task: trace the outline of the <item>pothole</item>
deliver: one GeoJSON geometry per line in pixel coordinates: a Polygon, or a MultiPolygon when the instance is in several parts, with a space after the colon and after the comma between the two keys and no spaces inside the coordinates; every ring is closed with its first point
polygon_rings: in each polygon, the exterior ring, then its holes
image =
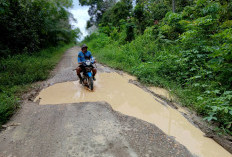
{"type": "Polygon", "coordinates": [[[70,82],[59,83],[42,90],[35,100],[40,99],[40,105],[53,104],[62,104],[83,102],[87,102],[106,101],[111,105],[113,109],[122,113],[126,115],[132,116],[137,118],[148,122],[154,124],[167,134],[174,137],[179,142],[185,146],[192,153],[198,156],[211,157],[216,157],[220,156],[227,157],[231,157],[231,154],[218,144],[210,138],[204,137],[204,133],[199,129],[194,126],[183,116],[176,110],[168,106],[166,106],[155,100],[152,94],[146,92],[140,88],[128,82],[129,79],[133,79],[135,78],[125,75],[120,75],[116,73],[101,73],[97,75],[97,80],[94,85],[94,91],[90,91],[85,88],[76,81],[70,82]]]}

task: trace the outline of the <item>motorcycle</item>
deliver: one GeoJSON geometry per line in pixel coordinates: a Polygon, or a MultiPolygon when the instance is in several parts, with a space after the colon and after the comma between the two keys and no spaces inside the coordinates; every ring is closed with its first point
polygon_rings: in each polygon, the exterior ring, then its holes
{"type": "Polygon", "coordinates": [[[84,68],[82,74],[81,72],[82,78],[82,84],[83,86],[87,86],[90,90],[93,90],[93,84],[94,84],[92,71],[93,65],[94,64],[93,60],[87,60],[83,62],[83,66],[84,68]]]}

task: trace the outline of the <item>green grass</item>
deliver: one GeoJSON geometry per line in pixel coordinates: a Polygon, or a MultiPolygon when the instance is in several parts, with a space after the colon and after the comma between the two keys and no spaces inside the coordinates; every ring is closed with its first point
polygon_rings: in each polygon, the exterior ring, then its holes
{"type": "Polygon", "coordinates": [[[232,135],[232,109],[231,105],[232,95],[232,90],[219,84],[217,78],[217,74],[207,67],[208,63],[204,61],[203,57],[198,57],[199,53],[194,53],[184,52],[179,43],[161,43],[157,41],[149,33],[137,37],[136,39],[129,43],[122,45],[108,37],[101,34],[92,34],[90,37],[86,38],[84,42],[88,44],[90,50],[99,62],[106,64],[111,67],[127,72],[137,77],[139,81],[145,84],[166,88],[173,93],[181,104],[197,112],[197,114],[205,118],[208,122],[213,123],[226,132],[232,135]],[[192,62],[196,59],[196,63],[192,62]]]}
{"type": "Polygon", "coordinates": [[[20,102],[20,98],[23,93],[29,88],[31,84],[37,81],[46,80],[49,76],[50,72],[58,62],[65,51],[74,44],[69,45],[62,46],[56,47],[52,47],[33,54],[25,54],[17,55],[0,60],[0,126],[6,122],[13,114],[19,106],[20,102]]]}

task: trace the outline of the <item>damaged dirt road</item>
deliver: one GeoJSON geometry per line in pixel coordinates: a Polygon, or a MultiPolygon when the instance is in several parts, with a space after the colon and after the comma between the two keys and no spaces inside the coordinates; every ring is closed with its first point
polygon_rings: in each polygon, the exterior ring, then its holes
{"type": "Polygon", "coordinates": [[[184,118],[179,111],[173,109],[162,100],[132,83],[136,79],[123,73],[119,74],[109,68],[99,64],[98,69],[97,80],[94,86],[94,91],[92,92],[79,85],[73,68],[77,66],[76,61],[77,53],[80,47],[74,47],[67,51],[53,73],[55,75],[41,84],[43,89],[36,98],[37,92],[35,91],[25,95],[25,100],[20,110],[7,125],[8,127],[0,133],[0,157],[92,157],[164,157],[175,156],[179,157],[202,156],[209,157],[218,156],[229,157],[232,155],[212,140],[203,136],[203,133],[184,118]]]}

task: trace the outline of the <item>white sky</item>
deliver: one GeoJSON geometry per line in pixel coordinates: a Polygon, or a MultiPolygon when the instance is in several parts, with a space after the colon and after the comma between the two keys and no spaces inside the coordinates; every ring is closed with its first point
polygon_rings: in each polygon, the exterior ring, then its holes
{"type": "Polygon", "coordinates": [[[90,18],[89,14],[88,16],[88,11],[89,7],[87,6],[83,6],[79,5],[79,0],[73,0],[73,7],[68,10],[73,14],[74,17],[77,21],[78,22],[70,21],[74,28],[79,27],[83,35],[81,38],[81,41],[87,34],[88,36],[88,33],[85,28],[86,27],[86,23],[90,18]]]}

